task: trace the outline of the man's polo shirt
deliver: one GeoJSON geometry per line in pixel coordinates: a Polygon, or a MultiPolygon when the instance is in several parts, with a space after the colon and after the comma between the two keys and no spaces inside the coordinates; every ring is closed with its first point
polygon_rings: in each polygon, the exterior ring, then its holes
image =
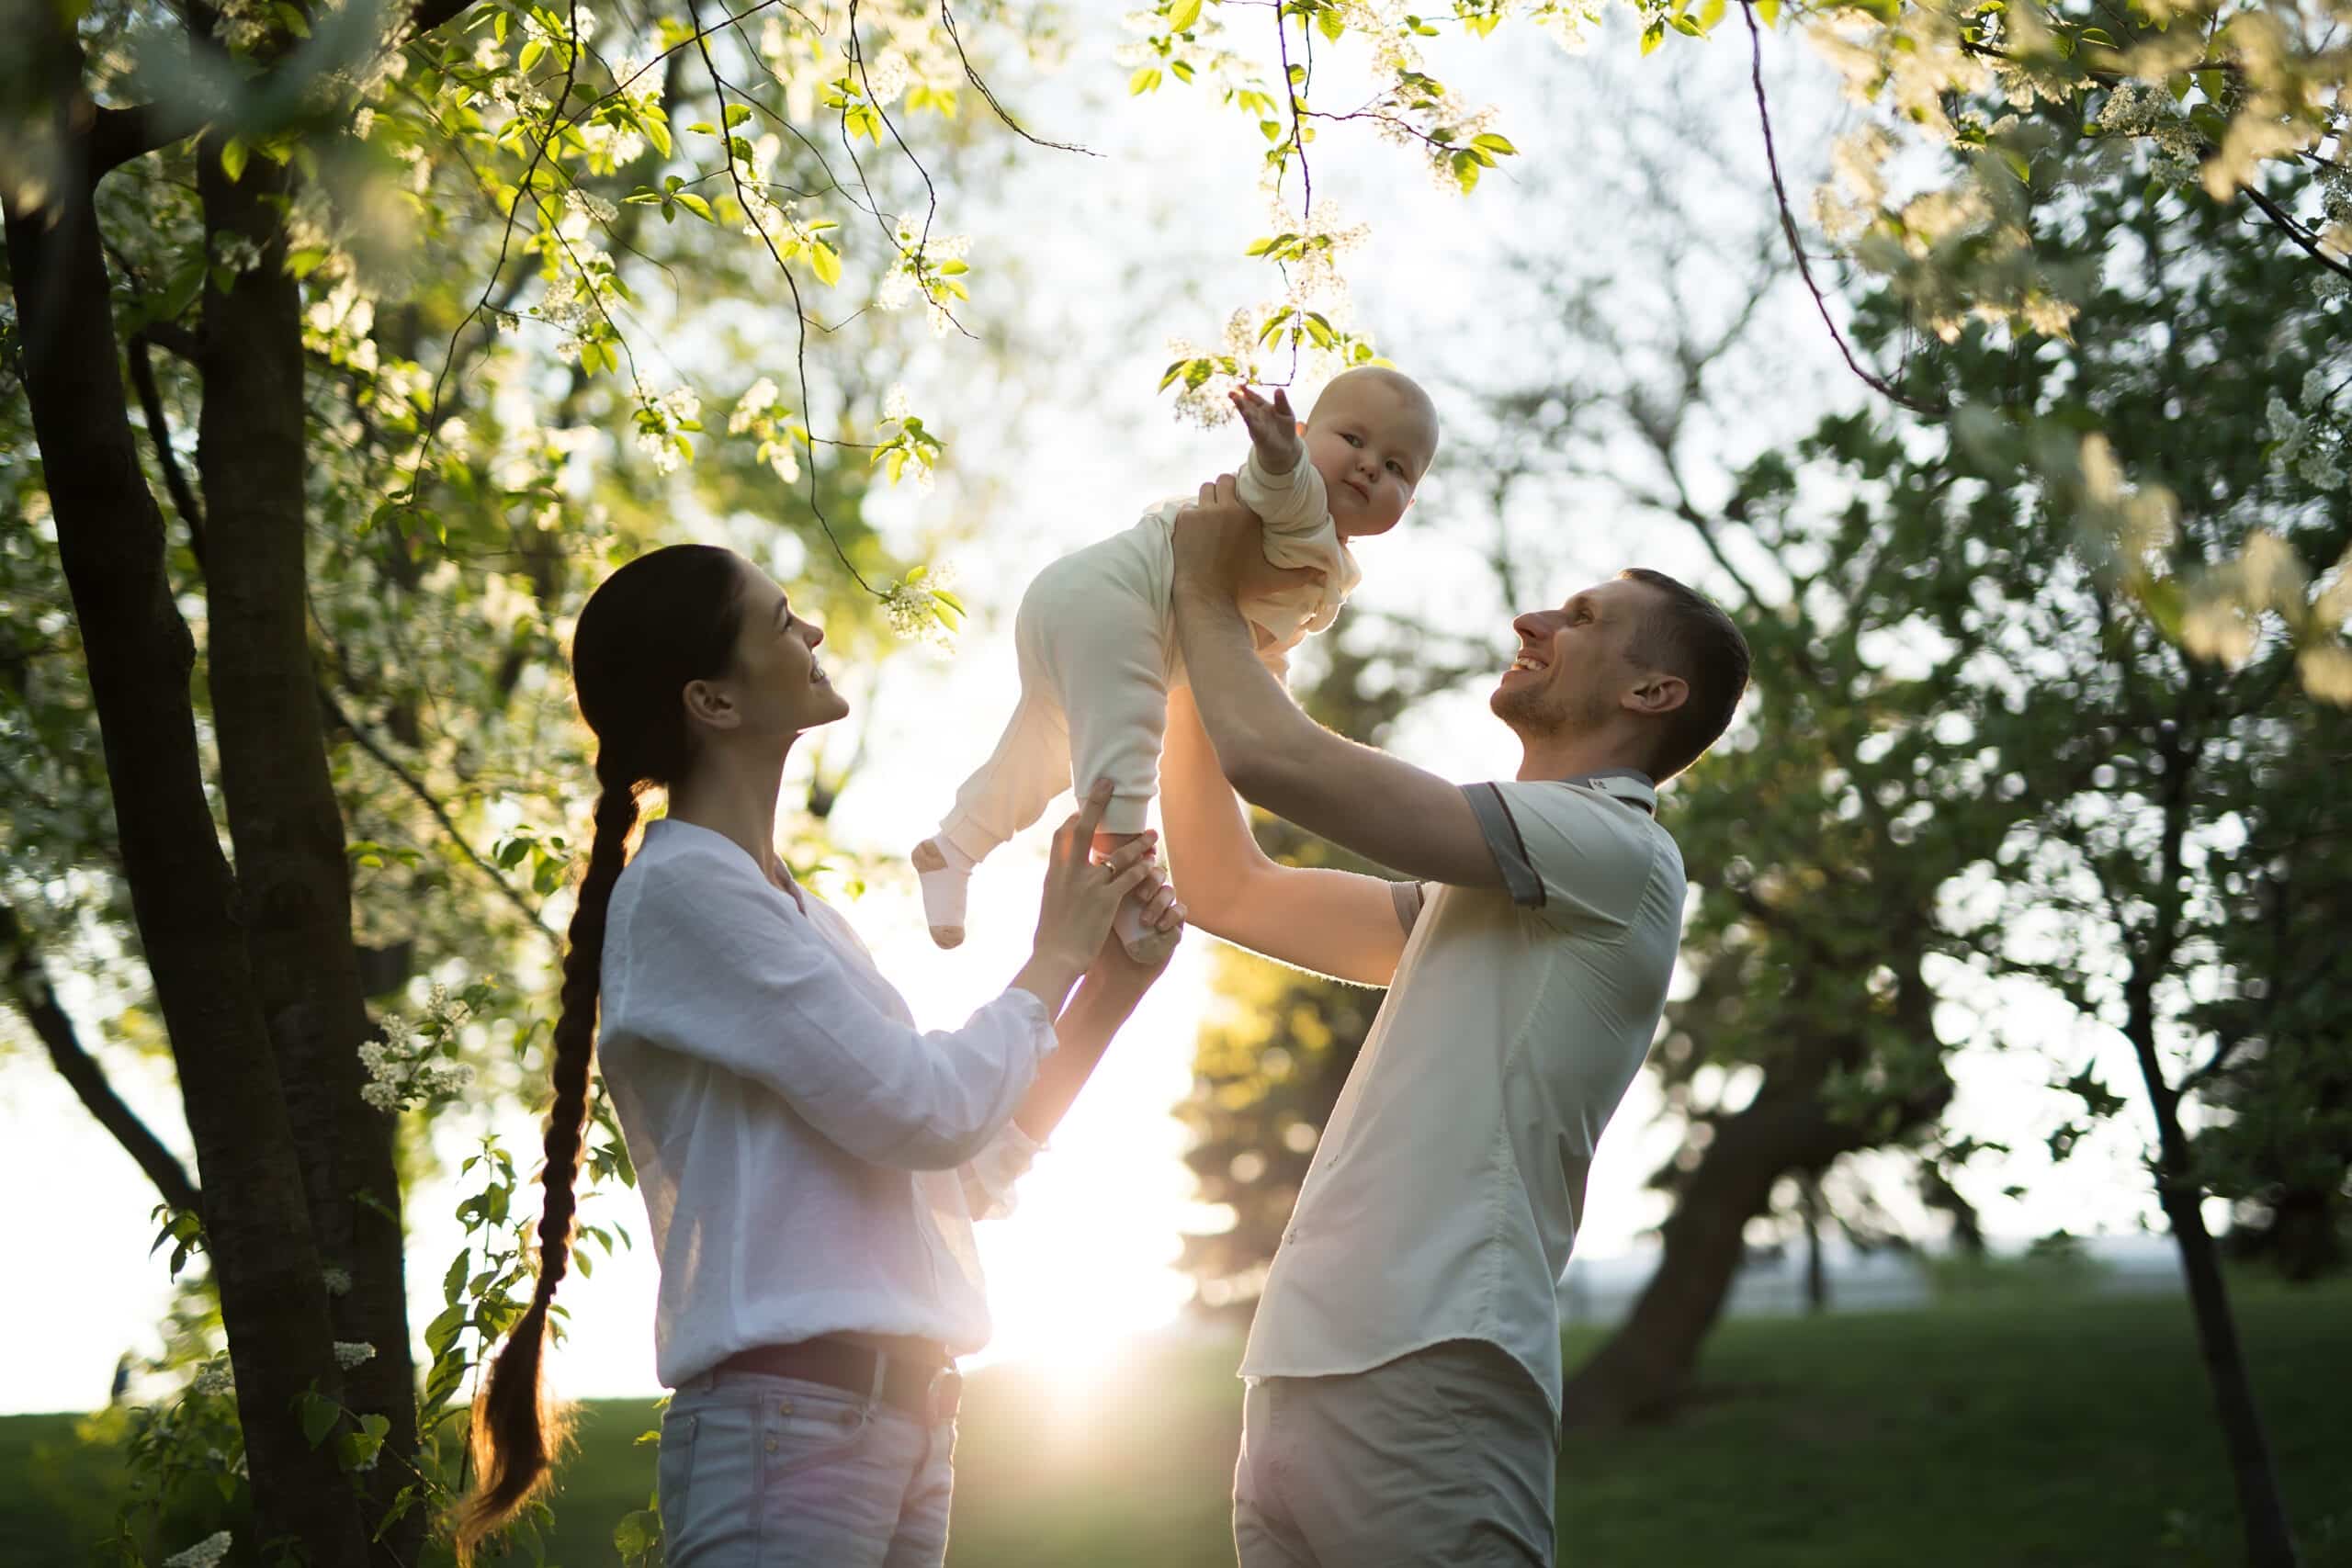
{"type": "Polygon", "coordinates": [[[1558,1416],[1561,1355],[1555,1292],[1581,1220],[1594,1146],[1653,1042],[1679,947],[1686,886],[1679,851],[1656,819],[1656,791],[1629,771],[1566,781],[1508,782],[1464,786],[1504,879],[1502,888],[1402,885],[1397,905],[1411,931],[1387,995],[1333,1111],[1271,1269],[1240,1370],[1245,1378],[1360,1372],[1430,1345],[1460,1338],[1493,1342],[1527,1367],[1558,1416]]]}

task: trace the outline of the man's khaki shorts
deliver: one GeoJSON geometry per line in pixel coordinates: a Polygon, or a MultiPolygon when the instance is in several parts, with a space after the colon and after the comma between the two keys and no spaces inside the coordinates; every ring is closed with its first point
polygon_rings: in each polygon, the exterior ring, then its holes
{"type": "Polygon", "coordinates": [[[1553,1562],[1556,1434],[1551,1405],[1529,1371],[1498,1347],[1481,1341],[1447,1341],[1352,1375],[1250,1379],[1245,1397],[1243,1438],[1235,1476],[1234,1530],[1240,1568],[1390,1568],[1430,1564],[1549,1568],[1553,1562]]]}

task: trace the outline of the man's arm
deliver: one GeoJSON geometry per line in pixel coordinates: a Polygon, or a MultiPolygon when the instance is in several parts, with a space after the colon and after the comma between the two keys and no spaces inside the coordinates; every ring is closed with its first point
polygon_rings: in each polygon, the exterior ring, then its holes
{"type": "Polygon", "coordinates": [[[1228,942],[1294,965],[1362,984],[1385,987],[1393,977],[1407,938],[1390,882],[1342,871],[1283,866],[1266,856],[1257,845],[1202,727],[1191,692],[1181,689],[1170,694],[1162,762],[1160,807],[1170,874],[1185,901],[1191,923],[1228,942]]]}
{"type": "MultiPolygon", "coordinates": [[[[1238,500],[1230,475],[1203,491],[1202,505],[1180,516],[1175,532],[1174,606],[1178,633],[1200,721],[1225,776],[1250,802],[1370,859],[1415,877],[1466,886],[1501,886],[1502,877],[1476,814],[1457,785],[1324,729],[1303,713],[1254,656],[1249,626],[1235,606],[1236,588],[1254,576],[1296,579],[1264,564],[1257,520],[1238,500]]],[[[1197,919],[1202,906],[1187,893],[1197,919]]]]}

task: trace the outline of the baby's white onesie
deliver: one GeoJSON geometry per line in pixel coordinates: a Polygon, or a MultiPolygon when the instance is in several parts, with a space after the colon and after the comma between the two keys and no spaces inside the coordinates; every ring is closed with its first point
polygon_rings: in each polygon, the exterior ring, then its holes
{"type": "MultiPolygon", "coordinates": [[[[1133,527],[1052,562],[1033,580],[1016,614],[1015,640],[1022,694],[992,756],[963,784],[939,835],[974,862],[1035,821],[1058,794],[1108,776],[1114,792],[1101,818],[1101,830],[1123,835],[1143,830],[1157,786],[1168,694],[1185,681],[1173,615],[1173,527],[1177,515],[1195,502],[1173,498],[1154,507],[1133,527]]],[[[1242,602],[1244,616],[1269,634],[1260,657],[1272,660],[1332,622],[1363,574],[1331,521],[1324,482],[1304,452],[1288,475],[1267,475],[1252,451],[1238,477],[1239,498],[1262,520],[1265,557],[1277,567],[1318,569],[1323,581],[1242,602]]]]}

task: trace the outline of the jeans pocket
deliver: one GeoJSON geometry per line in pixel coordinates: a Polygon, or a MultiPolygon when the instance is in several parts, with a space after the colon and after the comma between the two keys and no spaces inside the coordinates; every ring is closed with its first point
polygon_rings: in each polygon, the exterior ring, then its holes
{"type": "Polygon", "coordinates": [[[657,1470],[657,1509],[662,1520],[665,1534],[673,1538],[684,1534],[693,1471],[694,1451],[701,1420],[697,1413],[673,1408],[664,1411],[661,1422],[657,1470]]]}
{"type": "Polygon", "coordinates": [[[771,1403],[763,1414],[764,1468],[771,1480],[781,1480],[854,1453],[874,1420],[874,1405],[855,1395],[813,1383],[800,1383],[771,1403]]]}

